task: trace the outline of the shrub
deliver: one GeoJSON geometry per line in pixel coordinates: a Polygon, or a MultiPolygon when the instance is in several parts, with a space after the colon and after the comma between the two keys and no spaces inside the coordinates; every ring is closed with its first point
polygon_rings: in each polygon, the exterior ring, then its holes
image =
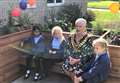
{"type": "Polygon", "coordinates": [[[90,10],[87,10],[87,12],[85,16],[84,17],[87,21],[87,26],[88,28],[92,28],[92,24],[90,22],[95,20],[95,16],[96,17],[94,12],[90,10]]]}
{"type": "MultiPolygon", "coordinates": [[[[18,25],[21,25],[19,26],[24,27],[32,25],[32,21],[30,16],[28,14],[24,14],[18,18],[18,25]]],[[[25,29],[26,29],[26,28],[25,27],[25,29]]]]}
{"type": "Polygon", "coordinates": [[[73,23],[72,24],[74,27],[74,23],[77,18],[82,17],[82,12],[80,10],[82,9],[78,6],[80,5],[74,4],[68,4],[70,5],[66,5],[62,8],[61,9],[58,13],[58,19],[60,19],[61,21],[61,19],[66,21],[67,22],[73,23]]]}
{"type": "MultiPolygon", "coordinates": [[[[8,21],[7,19],[5,23],[3,23],[3,24],[0,28],[0,35],[3,35],[11,33],[20,31],[25,30],[31,28],[30,26],[32,25],[32,21],[30,17],[28,16],[30,15],[24,14],[23,14],[19,17],[15,17],[11,16],[11,10],[8,10],[8,21]]],[[[1,24],[2,24],[2,23],[1,22],[1,24]]]]}
{"type": "Polygon", "coordinates": [[[99,22],[98,24],[97,22],[96,27],[94,27],[94,33],[92,34],[98,35],[102,35],[104,33],[103,28],[103,24],[102,26],[99,22]]]}
{"type": "Polygon", "coordinates": [[[115,32],[112,38],[111,44],[115,45],[119,45],[120,47],[120,32],[116,33],[115,32]]]}
{"type": "Polygon", "coordinates": [[[54,26],[58,25],[59,26],[65,31],[71,31],[72,25],[71,23],[67,22],[64,21],[66,20],[55,20],[57,21],[53,20],[54,21],[50,20],[45,22],[47,23],[43,26],[46,27],[46,30],[44,29],[45,32],[47,29],[47,31],[51,30],[54,26]]]}
{"type": "Polygon", "coordinates": [[[118,0],[101,0],[104,1],[120,1],[118,0]]]}
{"type": "Polygon", "coordinates": [[[120,1],[120,0],[110,0],[113,1],[120,1]]]}
{"type": "Polygon", "coordinates": [[[90,22],[94,20],[95,20],[95,16],[94,12],[93,12],[89,10],[88,10],[84,16],[82,16],[81,7],[80,9],[79,5],[75,4],[68,4],[70,5],[66,5],[62,8],[60,10],[57,15],[58,18],[56,19],[64,21],[65,24],[66,22],[67,26],[66,28],[69,28],[65,30],[71,30],[69,27],[73,28],[74,26],[75,20],[81,17],[81,18],[85,18],[86,19],[88,24],[87,25],[90,29],[92,26],[92,24],[90,22]]]}
{"type": "Polygon", "coordinates": [[[120,31],[120,27],[119,29],[120,25],[120,21],[118,20],[112,20],[114,21],[106,22],[104,25],[104,27],[108,29],[110,29],[116,32],[120,31]]]}

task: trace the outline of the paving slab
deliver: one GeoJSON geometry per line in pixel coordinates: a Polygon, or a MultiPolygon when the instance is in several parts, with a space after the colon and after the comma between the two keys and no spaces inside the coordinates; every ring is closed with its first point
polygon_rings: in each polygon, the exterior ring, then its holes
{"type": "Polygon", "coordinates": [[[23,79],[23,77],[21,77],[11,83],[72,83],[70,79],[70,77],[69,79],[66,75],[55,73],[50,73],[47,77],[43,79],[36,82],[33,81],[32,78],[26,79],[28,80],[23,79]]]}

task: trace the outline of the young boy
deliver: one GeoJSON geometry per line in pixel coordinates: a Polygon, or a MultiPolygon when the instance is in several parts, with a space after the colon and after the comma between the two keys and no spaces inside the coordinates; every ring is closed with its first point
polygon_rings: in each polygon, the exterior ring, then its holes
{"type": "Polygon", "coordinates": [[[31,73],[32,69],[32,63],[34,60],[35,66],[35,68],[33,74],[34,72],[33,80],[36,81],[42,78],[42,76],[43,72],[41,71],[43,71],[41,66],[42,66],[41,62],[40,61],[40,57],[41,59],[40,54],[41,56],[44,52],[45,54],[46,48],[44,41],[46,39],[44,38],[40,29],[39,26],[35,25],[34,24],[32,31],[32,36],[27,39],[24,40],[24,44],[29,44],[30,45],[32,49],[30,50],[31,52],[32,53],[25,56],[27,56],[26,59],[26,64],[25,69],[26,69],[24,77],[25,79],[29,78],[32,72],[31,73]]]}
{"type": "Polygon", "coordinates": [[[93,43],[94,51],[96,56],[90,61],[92,62],[90,62],[85,66],[84,67],[82,70],[83,70],[83,72],[80,76],[80,73],[79,76],[75,76],[74,79],[74,83],[79,83],[84,81],[86,83],[102,83],[107,79],[109,71],[110,71],[110,62],[109,55],[107,49],[107,43],[105,39],[100,38],[93,41],[93,43]]]}

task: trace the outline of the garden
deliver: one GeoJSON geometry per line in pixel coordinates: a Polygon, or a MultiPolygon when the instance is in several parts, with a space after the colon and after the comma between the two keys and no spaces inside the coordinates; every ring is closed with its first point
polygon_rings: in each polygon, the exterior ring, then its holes
{"type": "Polygon", "coordinates": [[[88,7],[93,8],[98,8],[109,9],[109,6],[113,3],[119,3],[119,0],[98,0],[94,1],[88,2],[88,7]]]}
{"type": "MultiPolygon", "coordinates": [[[[33,23],[31,18],[28,14],[24,13],[20,16],[16,16],[15,14],[17,14],[16,11],[19,15],[19,9],[17,8],[13,8],[9,9],[8,14],[8,20],[6,25],[4,25],[4,20],[0,20],[1,27],[0,28],[0,35],[3,35],[16,32],[23,31],[29,29],[34,25],[38,25],[41,30],[44,31],[49,31],[51,30],[53,26],[58,25],[62,27],[64,31],[69,32],[74,32],[74,23],[77,18],[81,17],[85,18],[87,21],[87,25],[88,31],[89,31],[93,32],[91,33],[97,35],[101,35],[105,32],[109,30],[110,30],[110,32],[108,36],[108,39],[110,43],[116,40],[118,41],[119,40],[120,30],[120,12],[113,14],[109,9],[110,4],[114,2],[115,3],[119,3],[116,1],[90,1],[92,2],[88,2],[88,9],[89,7],[96,8],[106,8],[107,10],[92,10],[87,10],[86,14],[83,16],[82,16],[82,12],[79,6],[80,5],[69,4],[71,5],[66,5],[62,7],[61,8],[56,15],[54,12],[52,12],[50,13],[50,17],[49,19],[45,21],[44,25],[40,23],[35,24],[33,23]]],[[[118,43],[113,43],[119,45],[119,41],[118,43]]]]}
{"type": "MultiPolygon", "coordinates": [[[[8,10],[8,19],[0,19],[0,58],[1,56],[0,64],[1,70],[2,71],[6,72],[4,74],[3,72],[1,77],[1,73],[0,71],[0,78],[4,75],[9,76],[5,79],[12,77],[9,75],[15,75],[13,76],[15,80],[15,78],[21,76],[19,75],[15,74],[19,72],[19,69],[17,65],[18,64],[24,63],[23,58],[16,56],[18,55],[22,55],[22,54],[11,47],[9,46],[14,45],[19,46],[22,39],[27,38],[31,35],[31,30],[32,26],[37,25],[38,25],[41,30],[46,36],[47,37],[49,37],[50,32],[53,26],[58,25],[62,27],[62,28],[65,32],[69,32],[71,33],[75,31],[74,28],[75,27],[74,23],[77,18],[85,18],[87,21],[87,28],[88,32],[94,35],[99,37],[104,34],[106,34],[104,36],[109,42],[109,48],[108,46],[111,55],[114,67],[113,66],[112,76],[119,77],[120,77],[120,66],[118,66],[119,61],[120,61],[118,57],[120,57],[119,55],[120,47],[120,12],[114,13],[112,13],[109,9],[110,4],[114,2],[112,1],[101,1],[97,0],[94,2],[95,1],[88,2],[88,7],[92,8],[96,8],[101,9],[99,8],[105,9],[107,9],[103,11],[101,10],[87,10],[87,12],[83,15],[80,7],[79,6],[79,5],[74,4],[64,5],[64,6],[60,8],[60,9],[57,14],[53,11],[51,11],[49,18],[47,17],[45,17],[44,21],[46,22],[43,24],[39,22],[38,23],[34,23],[30,16],[26,13],[24,12],[20,17],[19,13],[19,9],[17,8],[12,8],[8,10]],[[7,72],[4,71],[5,68],[8,69],[7,72]],[[13,67],[15,68],[15,71],[12,71],[13,67]],[[9,65],[8,64],[10,65],[6,68],[5,65],[9,65]]],[[[115,3],[117,2],[118,4],[118,1],[116,0],[115,3]]]]}
{"type": "MultiPolygon", "coordinates": [[[[109,35],[109,39],[108,37],[109,42],[111,42],[115,44],[119,45],[119,41],[118,41],[120,37],[120,19],[119,21],[120,17],[120,13],[118,8],[118,12],[115,13],[111,12],[110,5],[114,3],[118,5],[119,4],[119,0],[112,1],[108,0],[104,0],[100,1],[96,0],[98,1],[94,1],[88,2],[88,8],[93,8],[97,9],[98,7],[98,10],[93,10],[94,13],[96,17],[94,18],[96,18],[95,21],[93,21],[91,22],[93,26],[94,30],[95,29],[99,31],[96,31],[101,33],[103,31],[104,33],[104,30],[109,30],[111,31],[109,35]],[[100,9],[102,10],[99,10],[100,9]]],[[[117,6],[113,7],[116,8],[116,7],[117,6]]]]}

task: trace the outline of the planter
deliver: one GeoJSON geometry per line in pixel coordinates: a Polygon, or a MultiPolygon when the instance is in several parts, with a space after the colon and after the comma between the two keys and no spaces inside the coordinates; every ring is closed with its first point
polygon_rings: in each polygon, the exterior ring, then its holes
{"type": "Polygon", "coordinates": [[[11,47],[9,46],[12,44],[19,44],[20,41],[25,38],[29,37],[31,34],[31,29],[23,31],[10,34],[4,36],[0,36],[0,83],[11,83],[12,80],[15,80],[19,75],[20,77],[20,74],[19,69],[20,71],[19,65],[21,58],[18,56],[22,55],[22,54],[11,47]]]}
{"type": "Polygon", "coordinates": [[[112,69],[110,75],[114,77],[119,77],[120,79],[120,46],[113,45],[109,45],[109,51],[110,57],[112,64],[112,69]]]}
{"type": "Polygon", "coordinates": [[[31,29],[27,30],[26,30],[14,33],[3,36],[0,36],[0,46],[6,45],[17,41],[25,38],[29,37],[31,33],[31,29]]]}
{"type": "MultiPolygon", "coordinates": [[[[31,34],[31,28],[30,30],[26,30],[24,31],[18,32],[3,36],[0,37],[0,83],[5,83],[3,82],[9,83],[13,80],[14,80],[20,76],[19,69],[20,69],[18,65],[22,62],[25,61],[23,60],[25,59],[18,57],[22,55],[22,53],[17,51],[17,50],[10,47],[9,45],[14,44],[18,45],[21,40],[30,36],[31,34]]],[[[109,47],[109,51],[112,64],[112,69],[110,75],[114,77],[119,77],[120,79],[120,46],[111,45],[107,46],[109,47]]],[[[47,44],[51,36],[51,33],[49,32],[43,32],[43,36],[44,34],[46,41],[47,39],[47,44]]],[[[68,32],[64,32],[65,37],[67,38],[69,35],[69,33],[68,32]]]]}

